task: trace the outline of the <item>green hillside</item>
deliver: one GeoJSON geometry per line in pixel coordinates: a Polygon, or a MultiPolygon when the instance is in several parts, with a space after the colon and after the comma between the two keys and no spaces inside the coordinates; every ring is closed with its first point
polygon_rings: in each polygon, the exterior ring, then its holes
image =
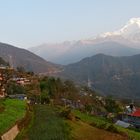
{"type": "Polygon", "coordinates": [[[0,100],[0,135],[2,134],[11,128],[16,122],[24,117],[26,112],[26,105],[24,101],[17,100],[13,99],[8,99],[4,100],[0,100]]]}
{"type": "Polygon", "coordinates": [[[125,57],[117,57],[109,56],[101,54],[99,54],[92,57],[86,58],[76,63],[65,66],[64,70],[60,73],[58,73],[58,75],[64,78],[73,80],[80,84],[87,85],[88,81],[90,81],[91,87],[95,90],[99,92],[103,95],[112,95],[117,97],[130,98],[140,98],[140,87],[138,83],[140,83],[140,55],[131,56],[125,57]]]}

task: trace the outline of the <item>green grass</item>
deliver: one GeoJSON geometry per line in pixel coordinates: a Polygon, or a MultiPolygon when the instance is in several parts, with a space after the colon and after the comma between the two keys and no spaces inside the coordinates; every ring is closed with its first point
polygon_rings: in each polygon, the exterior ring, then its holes
{"type": "MultiPolygon", "coordinates": [[[[99,128],[101,128],[106,130],[110,127],[108,126],[112,126],[112,124],[105,119],[101,117],[99,117],[88,115],[77,110],[73,110],[73,113],[78,117],[82,120],[81,121],[85,122],[89,124],[95,124],[93,125],[99,128]]],[[[126,129],[116,125],[113,125],[113,129],[114,128],[116,132],[123,133],[127,134],[130,139],[134,138],[134,140],[140,140],[140,133],[129,129],[126,129]]]]}
{"type": "Polygon", "coordinates": [[[90,125],[89,124],[82,121],[77,121],[75,122],[69,121],[69,123],[72,128],[72,133],[71,131],[73,138],[74,136],[74,140],[93,140],[94,137],[94,140],[127,140],[127,137],[119,135],[119,134],[114,133],[101,129],[94,127],[90,125]]]}
{"type": "Polygon", "coordinates": [[[98,127],[105,125],[104,124],[108,125],[112,124],[108,121],[110,120],[108,120],[103,117],[92,116],[81,112],[77,110],[73,110],[73,113],[83,121],[89,124],[96,125],[98,127]]]}
{"type": "Polygon", "coordinates": [[[27,133],[28,137],[29,140],[69,140],[70,138],[70,128],[67,123],[66,120],[61,117],[60,117],[59,113],[59,109],[58,108],[45,105],[35,105],[34,108],[34,114],[33,123],[32,125],[27,133]]]}
{"type": "Polygon", "coordinates": [[[119,126],[116,126],[119,131],[123,132],[128,134],[129,138],[131,138],[133,140],[140,140],[140,132],[138,132],[128,129],[123,128],[119,126]]]}
{"type": "Polygon", "coordinates": [[[26,112],[26,108],[25,110],[26,105],[24,101],[12,99],[7,99],[5,100],[1,100],[0,103],[5,108],[4,111],[3,110],[0,114],[0,135],[1,135],[14,125],[18,120],[23,118],[26,112]]]}

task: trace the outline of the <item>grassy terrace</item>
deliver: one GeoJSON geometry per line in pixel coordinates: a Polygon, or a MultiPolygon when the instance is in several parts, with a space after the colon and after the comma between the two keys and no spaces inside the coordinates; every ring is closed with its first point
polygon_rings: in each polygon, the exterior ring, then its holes
{"type": "Polygon", "coordinates": [[[140,140],[140,132],[138,132],[128,129],[123,128],[116,125],[113,125],[106,120],[106,119],[94,116],[91,116],[84,113],[79,112],[81,111],[74,110],[73,113],[78,117],[82,120],[81,121],[85,122],[89,124],[98,128],[104,129],[109,131],[127,134],[130,139],[139,140],[140,140]]]}
{"type": "Polygon", "coordinates": [[[32,123],[26,131],[23,137],[23,135],[21,133],[22,137],[18,137],[18,140],[22,140],[24,137],[28,139],[31,140],[69,140],[70,138],[70,128],[67,123],[66,120],[61,117],[60,118],[60,113],[58,108],[45,105],[35,105],[34,108],[34,115],[33,119],[31,123],[32,123]]]}
{"type": "Polygon", "coordinates": [[[94,137],[94,140],[128,140],[127,138],[119,134],[114,133],[107,131],[106,130],[97,128],[92,126],[87,123],[85,123],[82,121],[78,121],[74,122],[70,121],[69,123],[72,129],[71,133],[72,135],[73,138],[74,136],[74,140],[93,140],[94,137]]]}
{"type": "Polygon", "coordinates": [[[140,140],[140,133],[114,125],[104,118],[97,117],[88,115],[79,111],[75,110],[73,110],[73,112],[76,116],[80,118],[81,119],[76,120],[72,120],[64,119],[60,114],[60,113],[63,109],[64,108],[54,106],[44,105],[34,105],[32,115],[32,122],[31,120],[29,126],[25,128],[23,132],[20,133],[16,140],[21,140],[25,139],[32,140],[86,140],[84,139],[89,140],[93,139],[93,137],[97,140],[109,140],[107,139],[114,140],[128,140],[128,135],[130,140],[140,140]]]}
{"type": "Polygon", "coordinates": [[[13,99],[7,99],[5,100],[0,100],[0,109],[1,107],[0,114],[0,135],[1,135],[14,125],[16,122],[17,121],[23,118],[26,112],[25,106],[26,106],[24,101],[17,100],[13,99]]]}

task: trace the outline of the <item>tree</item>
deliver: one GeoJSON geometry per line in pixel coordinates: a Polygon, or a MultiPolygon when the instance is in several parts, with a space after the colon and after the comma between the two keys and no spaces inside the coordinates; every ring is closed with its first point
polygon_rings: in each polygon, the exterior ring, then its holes
{"type": "Polygon", "coordinates": [[[111,98],[113,97],[107,97],[105,101],[106,103],[105,108],[106,108],[108,112],[116,113],[120,111],[121,111],[121,107],[120,109],[119,104],[118,105],[114,99],[111,98]]]}
{"type": "Polygon", "coordinates": [[[42,93],[41,91],[41,101],[42,105],[44,103],[50,103],[50,98],[47,91],[43,91],[42,93]]]}
{"type": "Polygon", "coordinates": [[[24,87],[13,82],[10,82],[7,84],[6,91],[8,95],[19,94],[26,94],[26,91],[24,87]]]}
{"type": "Polygon", "coordinates": [[[91,106],[93,105],[87,104],[85,106],[85,110],[89,113],[91,113],[93,107],[91,106]]]}
{"type": "Polygon", "coordinates": [[[78,88],[76,88],[75,84],[71,81],[68,80],[64,82],[65,94],[66,98],[70,99],[71,100],[77,100],[79,96],[78,94],[79,92],[78,88]]]}

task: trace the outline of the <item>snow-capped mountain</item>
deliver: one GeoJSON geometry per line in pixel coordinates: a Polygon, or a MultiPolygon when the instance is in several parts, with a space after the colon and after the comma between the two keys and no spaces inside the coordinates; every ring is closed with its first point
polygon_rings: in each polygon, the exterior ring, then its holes
{"type": "Polygon", "coordinates": [[[91,39],[88,39],[76,41],[67,41],[62,43],[52,44],[45,44],[35,47],[29,49],[29,50],[46,59],[55,63],[63,64],[67,64],[71,63],[76,62],[86,57],[88,57],[94,55],[98,53],[103,53],[107,55],[120,56],[125,56],[132,55],[140,53],[140,18],[132,18],[120,29],[116,31],[112,32],[107,32],[97,36],[91,39]]]}
{"type": "Polygon", "coordinates": [[[111,38],[113,39],[115,37],[123,39],[128,40],[134,43],[140,43],[140,18],[131,18],[127,23],[127,24],[120,29],[116,31],[112,32],[107,32],[100,35],[100,38],[111,38]]]}

